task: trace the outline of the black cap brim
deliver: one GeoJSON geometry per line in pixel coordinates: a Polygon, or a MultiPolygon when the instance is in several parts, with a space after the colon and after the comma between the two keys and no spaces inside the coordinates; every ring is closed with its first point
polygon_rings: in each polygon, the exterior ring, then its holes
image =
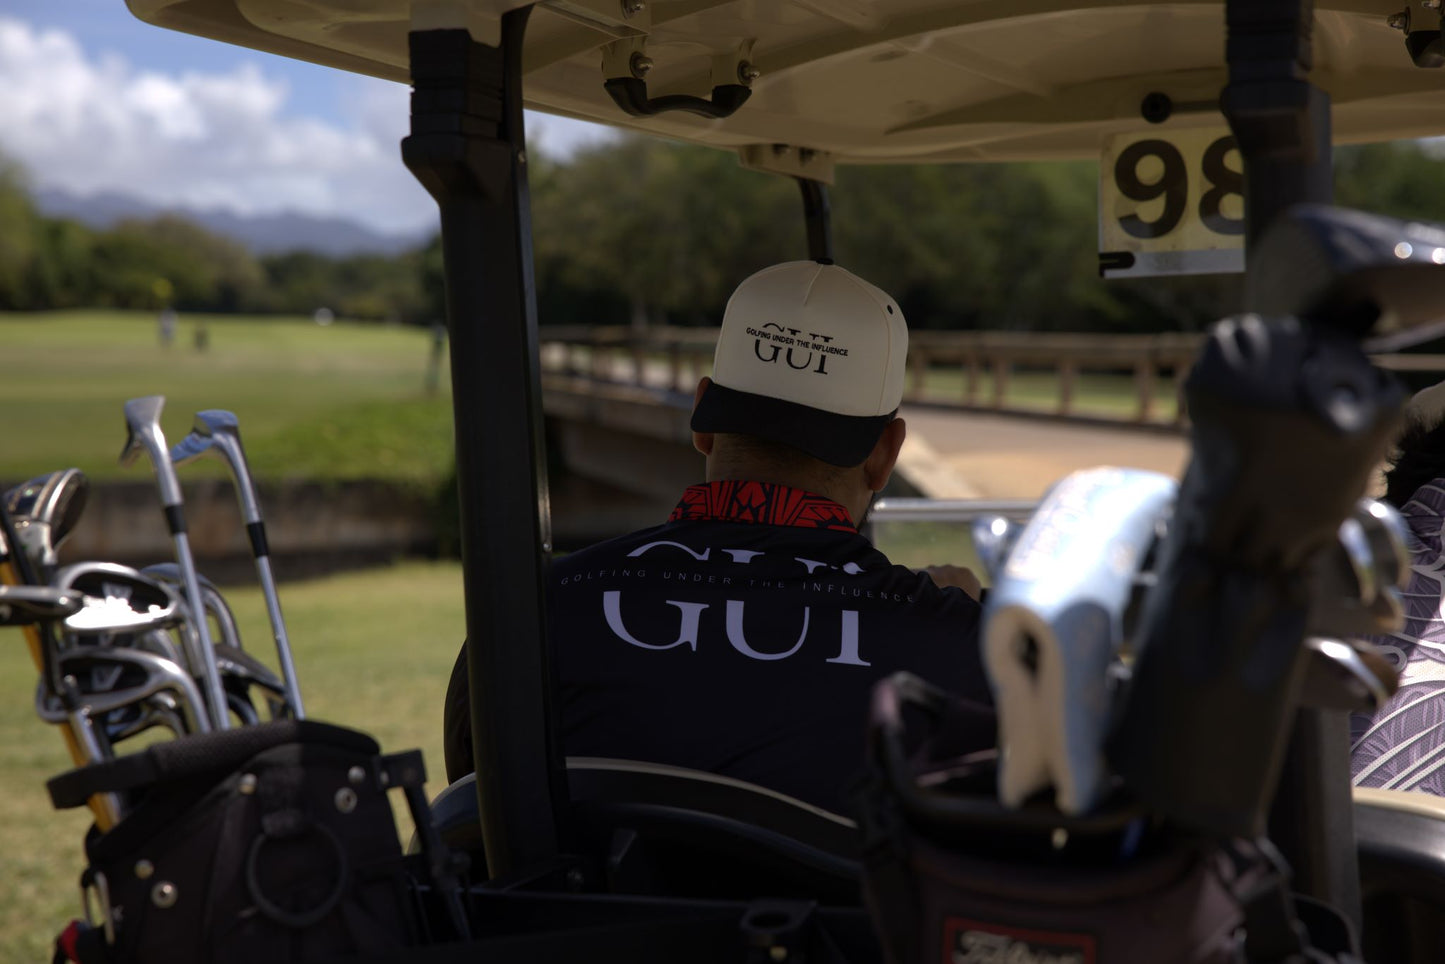
{"type": "Polygon", "coordinates": [[[873,416],[849,416],[825,411],[797,403],[732,389],[712,381],[696,405],[691,421],[692,431],[711,433],[733,433],[753,436],[789,445],[819,460],[842,467],[853,467],[865,461],[895,413],[873,416]]]}

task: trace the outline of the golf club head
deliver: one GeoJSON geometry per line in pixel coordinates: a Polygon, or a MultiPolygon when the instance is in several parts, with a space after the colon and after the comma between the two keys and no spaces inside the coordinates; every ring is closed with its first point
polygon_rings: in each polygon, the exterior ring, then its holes
{"type": "Polygon", "coordinates": [[[1387,332],[1438,320],[1445,312],[1445,227],[1327,206],[1310,204],[1296,206],[1274,221],[1253,250],[1245,300],[1252,310],[1269,317],[1295,317],[1359,336],[1372,329],[1387,332]]]}
{"type": "Polygon", "coordinates": [[[85,596],[78,591],[46,586],[0,585],[0,627],[30,625],[41,622],[61,620],[78,612],[83,607],[85,596]]]}
{"type": "Polygon", "coordinates": [[[176,465],[183,465],[215,451],[212,440],[193,431],[171,447],[170,454],[171,461],[176,465]]]}
{"type": "Polygon", "coordinates": [[[79,469],[69,468],[34,478],[6,493],[4,498],[19,540],[38,566],[45,569],[53,568],[57,564],[56,552],[79,520],[87,499],[89,482],[79,469]]]}
{"type": "MultiPolygon", "coordinates": [[[[180,665],[151,653],[116,647],[84,646],[68,650],[59,656],[60,670],[65,678],[75,683],[76,694],[94,720],[103,721],[108,715],[143,702],[157,693],[166,692],[172,695],[186,720],[188,732],[210,732],[205,704],[195,683],[180,665]]],[[[37,714],[47,722],[58,723],[68,719],[68,713],[57,698],[46,696],[43,691],[37,694],[37,714]]]]}
{"type": "Polygon", "coordinates": [[[129,567],[113,563],[83,562],[64,567],[56,573],[54,584],[56,588],[84,593],[84,605],[80,610],[66,618],[63,625],[67,632],[80,635],[129,634],[174,626],[182,617],[181,601],[177,593],[168,586],[129,567]]]}
{"type": "Polygon", "coordinates": [[[226,434],[239,439],[239,425],[237,417],[232,412],[225,410],[214,409],[197,412],[193,426],[193,431],[207,438],[212,438],[219,435],[226,434]]]}
{"type": "Polygon", "coordinates": [[[971,525],[971,534],[975,550],[991,580],[997,580],[1000,570],[1010,551],[1023,531],[1024,526],[1001,516],[975,518],[971,525]]]}
{"type": "Polygon", "coordinates": [[[235,477],[237,494],[241,504],[243,519],[248,526],[261,523],[261,513],[240,436],[238,419],[235,414],[226,410],[212,409],[196,412],[192,433],[210,442],[213,450],[226,459],[235,477]]]}
{"type": "Polygon", "coordinates": [[[128,400],[123,407],[128,436],[118,459],[122,466],[130,466],[143,449],[149,454],[161,492],[163,505],[168,509],[180,505],[183,500],[173,472],[169,471],[169,452],[159,422],[166,398],[157,395],[128,400]]]}
{"type": "Polygon", "coordinates": [[[260,720],[259,709],[264,708],[269,719],[281,719],[294,716],[286,699],[284,683],[277,674],[245,652],[219,643],[216,647],[217,661],[233,711],[238,700],[252,708],[251,714],[237,713],[244,719],[252,718],[252,722],[260,720]]]}
{"type": "Polygon", "coordinates": [[[160,692],[131,707],[108,714],[104,722],[110,744],[115,744],[158,726],[163,726],[178,738],[190,734],[178,702],[173,695],[167,692],[160,692]]]}
{"type": "Polygon", "coordinates": [[[1347,641],[1309,636],[1304,643],[1308,653],[1307,666],[1301,689],[1301,704],[1321,709],[1372,713],[1385,705],[1398,687],[1398,675],[1384,658],[1369,659],[1347,641]]]}
{"type": "MultiPolygon", "coordinates": [[[[204,607],[209,615],[216,620],[222,642],[237,649],[242,649],[239,628],[232,611],[218,588],[208,577],[198,571],[197,575],[204,607]]],[[[177,564],[169,562],[150,565],[141,570],[143,574],[156,578],[177,588],[184,587],[184,578],[177,564]]]]}
{"type": "Polygon", "coordinates": [[[1086,812],[1106,789],[1108,775],[1102,751],[1112,704],[1110,669],[1123,642],[1125,612],[1133,596],[1140,567],[1156,537],[1159,522],[1169,511],[1178,488],[1173,479],[1159,473],[1117,468],[1098,468],[1071,473],[1049,491],[1006,558],[985,608],[984,658],[999,714],[1000,767],[999,794],[1004,805],[1019,806],[1034,793],[1053,785],[1058,809],[1071,815],[1086,812]]]}
{"type": "Polygon", "coordinates": [[[1409,585],[1411,572],[1410,529],[1399,510],[1382,500],[1366,498],[1358,502],[1354,515],[1361,525],[1365,536],[1372,548],[1377,564],[1379,585],[1404,589],[1409,585]]]}
{"type": "Polygon", "coordinates": [[[1398,630],[1404,623],[1402,592],[1410,577],[1409,529],[1397,510],[1378,500],[1364,498],[1340,525],[1338,542],[1326,550],[1317,570],[1314,600],[1309,615],[1309,633],[1327,637],[1374,635],[1398,630]]]}

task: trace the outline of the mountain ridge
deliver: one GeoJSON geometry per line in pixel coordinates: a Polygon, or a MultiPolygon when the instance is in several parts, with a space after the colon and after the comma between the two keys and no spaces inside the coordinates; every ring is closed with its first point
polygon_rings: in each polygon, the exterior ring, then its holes
{"type": "Polygon", "coordinates": [[[314,216],[293,211],[266,215],[245,215],[222,208],[203,209],[177,205],[160,205],[123,192],[107,191],[83,195],[56,188],[38,188],[30,194],[38,210],[45,216],[74,219],[94,229],[105,230],[126,219],[149,219],[166,215],[182,217],[212,232],[242,244],[254,255],[273,255],[305,250],[335,258],[363,255],[395,256],[425,245],[434,232],[386,233],[346,218],[314,216]]]}

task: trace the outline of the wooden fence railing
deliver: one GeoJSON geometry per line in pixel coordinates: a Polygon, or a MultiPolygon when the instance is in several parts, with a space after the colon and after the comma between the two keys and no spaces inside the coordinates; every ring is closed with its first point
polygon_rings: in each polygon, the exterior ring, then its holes
{"type": "MultiPolygon", "coordinates": [[[[1080,374],[1091,372],[1131,372],[1134,398],[1127,420],[1144,423],[1161,422],[1158,406],[1160,380],[1168,377],[1179,399],[1183,381],[1204,339],[1198,334],[1109,334],[911,331],[905,400],[950,403],[976,410],[1039,412],[1039,407],[1010,406],[1009,387],[1017,369],[1051,371],[1057,386],[1050,413],[1066,417],[1079,416],[1078,383],[1080,374]],[[961,375],[961,387],[949,397],[929,387],[930,378],[946,372],[961,375]],[[986,375],[990,385],[985,397],[983,386],[986,375]]],[[[624,327],[544,326],[540,332],[543,371],[691,393],[699,377],[710,372],[717,331],[711,328],[653,328],[638,330],[624,327]]],[[[1445,371],[1445,355],[1395,354],[1374,356],[1372,361],[1384,368],[1405,371],[1445,371]]],[[[1161,419],[1182,422],[1185,418],[1182,403],[1161,419]]]]}

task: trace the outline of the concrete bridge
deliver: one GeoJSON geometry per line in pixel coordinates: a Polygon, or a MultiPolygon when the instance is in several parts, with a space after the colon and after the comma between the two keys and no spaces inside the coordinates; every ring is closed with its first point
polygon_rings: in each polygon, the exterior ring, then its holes
{"type": "MultiPolygon", "coordinates": [[[[550,440],[564,469],[553,478],[553,518],[559,543],[580,536],[584,539],[662,521],[684,486],[702,478],[703,460],[692,448],[688,420],[693,397],[668,384],[636,385],[578,375],[544,374],[544,402],[550,440]]],[[[943,498],[1036,499],[1051,483],[1074,469],[1107,464],[1145,468],[1178,475],[1187,455],[1186,435],[1178,426],[1077,419],[1035,414],[983,413],[935,404],[905,404],[901,413],[910,427],[890,494],[943,498]]]]}

